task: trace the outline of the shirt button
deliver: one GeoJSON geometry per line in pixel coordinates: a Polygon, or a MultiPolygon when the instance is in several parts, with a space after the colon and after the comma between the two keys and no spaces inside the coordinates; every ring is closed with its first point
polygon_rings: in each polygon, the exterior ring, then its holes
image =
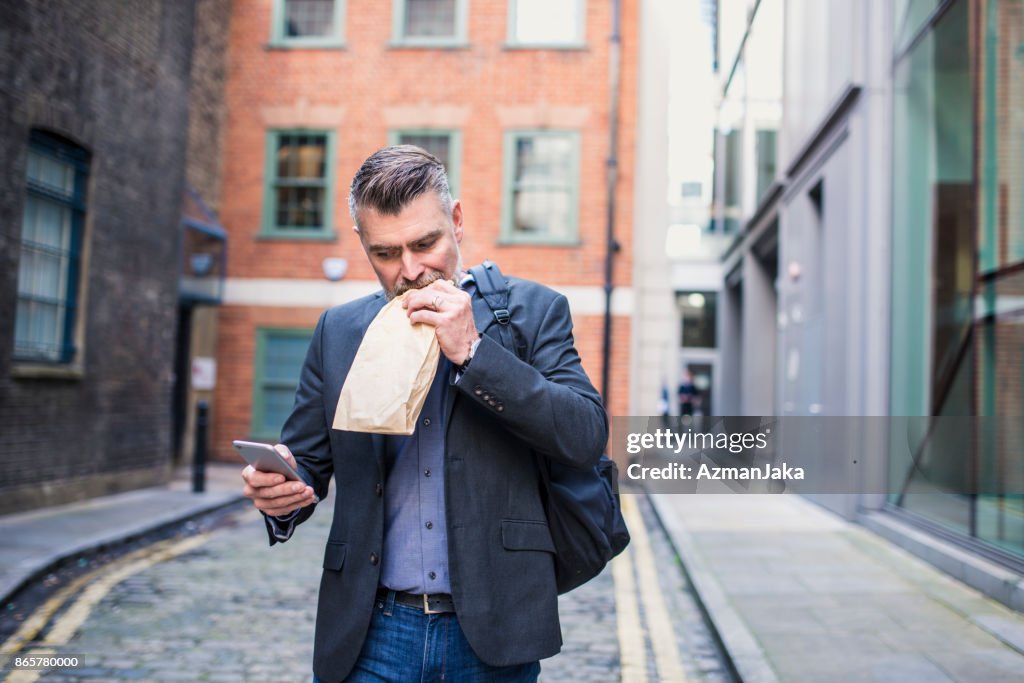
{"type": "Polygon", "coordinates": [[[434,571],[430,571],[428,574],[429,579],[433,580],[436,579],[436,574],[434,571]]]}
{"type": "Polygon", "coordinates": [[[383,487],[382,485],[379,481],[375,486],[375,492],[378,497],[381,497],[383,492],[383,487]]]}
{"type": "Polygon", "coordinates": [[[427,521],[424,526],[428,529],[432,529],[433,528],[433,524],[431,521],[427,521]]]}
{"type": "Polygon", "coordinates": [[[371,552],[369,558],[370,564],[374,566],[378,565],[379,559],[377,553],[371,552]]]}
{"type": "Polygon", "coordinates": [[[424,426],[430,426],[431,422],[430,418],[424,418],[422,422],[424,426]]]}
{"type": "Polygon", "coordinates": [[[426,469],[425,471],[424,469],[424,474],[426,477],[430,477],[431,475],[432,474],[430,469],[426,469]]]}

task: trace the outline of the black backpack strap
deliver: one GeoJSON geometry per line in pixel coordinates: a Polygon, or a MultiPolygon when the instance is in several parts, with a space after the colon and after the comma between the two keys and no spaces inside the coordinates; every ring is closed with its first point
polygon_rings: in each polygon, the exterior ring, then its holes
{"type": "Polygon", "coordinates": [[[485,260],[481,265],[470,268],[470,272],[473,276],[478,292],[486,302],[493,313],[494,319],[499,325],[498,331],[503,345],[507,349],[518,355],[518,348],[514,341],[510,323],[511,317],[509,307],[509,291],[508,284],[499,267],[493,261],[485,260]]]}

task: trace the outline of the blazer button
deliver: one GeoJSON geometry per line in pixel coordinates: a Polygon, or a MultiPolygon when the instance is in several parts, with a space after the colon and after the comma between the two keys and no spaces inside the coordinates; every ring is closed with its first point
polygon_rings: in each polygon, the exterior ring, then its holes
{"type": "Polygon", "coordinates": [[[482,400],[489,402],[492,398],[490,394],[486,393],[485,392],[482,396],[482,400]]]}
{"type": "Polygon", "coordinates": [[[370,564],[374,566],[378,565],[379,559],[377,553],[371,552],[369,558],[370,564]]]}
{"type": "Polygon", "coordinates": [[[499,403],[496,407],[496,411],[498,412],[502,412],[504,409],[504,405],[499,403]]]}
{"type": "Polygon", "coordinates": [[[375,492],[378,497],[381,497],[383,493],[383,488],[382,483],[378,482],[375,486],[375,492]]]}
{"type": "Polygon", "coordinates": [[[483,389],[480,385],[476,385],[474,388],[474,394],[478,396],[482,395],[483,391],[483,389]]]}

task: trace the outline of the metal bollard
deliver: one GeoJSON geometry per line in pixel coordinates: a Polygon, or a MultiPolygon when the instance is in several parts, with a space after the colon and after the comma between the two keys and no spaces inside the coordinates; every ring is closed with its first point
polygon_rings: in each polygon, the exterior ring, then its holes
{"type": "Polygon", "coordinates": [[[194,493],[201,493],[205,491],[207,443],[208,411],[208,400],[198,400],[197,405],[197,412],[195,438],[195,445],[193,457],[193,476],[192,489],[194,493]]]}

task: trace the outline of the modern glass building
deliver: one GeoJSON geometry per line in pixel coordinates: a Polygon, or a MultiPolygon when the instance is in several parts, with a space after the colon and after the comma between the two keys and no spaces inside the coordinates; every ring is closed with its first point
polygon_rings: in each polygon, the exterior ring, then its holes
{"type": "Polygon", "coordinates": [[[902,0],[893,6],[893,158],[890,412],[894,415],[957,416],[967,415],[1000,418],[994,429],[977,429],[964,436],[963,449],[934,458],[928,431],[921,435],[910,457],[894,444],[890,465],[890,508],[916,523],[1013,567],[1024,568],[1024,504],[1019,490],[1002,491],[999,484],[1019,480],[1024,461],[1018,426],[1024,414],[1024,61],[1024,4],[1018,0],[902,0]],[[963,489],[957,478],[976,482],[978,494],[955,494],[947,488],[963,489]]]}

